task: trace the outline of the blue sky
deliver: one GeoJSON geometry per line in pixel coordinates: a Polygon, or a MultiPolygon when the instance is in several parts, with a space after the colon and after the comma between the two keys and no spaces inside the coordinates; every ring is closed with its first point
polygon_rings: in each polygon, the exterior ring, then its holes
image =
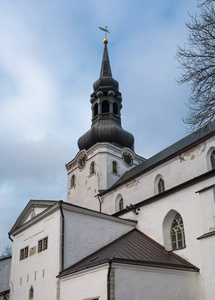
{"type": "Polygon", "coordinates": [[[93,84],[99,77],[103,48],[104,33],[97,28],[107,26],[110,31],[108,48],[113,77],[119,82],[119,89],[123,96],[122,123],[123,128],[135,136],[135,153],[148,158],[186,135],[187,130],[181,119],[186,113],[186,103],[190,90],[188,86],[179,86],[176,81],[180,74],[179,66],[175,58],[177,46],[185,44],[187,31],[184,23],[189,20],[188,12],[193,13],[196,9],[196,0],[156,0],[152,1],[140,0],[78,1],[68,0],[54,1],[10,0],[0,1],[0,136],[1,140],[0,181],[0,199],[1,203],[0,218],[0,254],[10,242],[6,235],[30,199],[43,199],[66,200],[67,176],[65,166],[78,152],[77,139],[90,128],[91,122],[90,96],[93,84]]]}

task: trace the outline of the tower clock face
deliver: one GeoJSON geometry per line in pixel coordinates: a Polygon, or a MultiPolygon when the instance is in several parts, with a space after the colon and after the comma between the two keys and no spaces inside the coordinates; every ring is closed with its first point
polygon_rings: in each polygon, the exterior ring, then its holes
{"type": "Polygon", "coordinates": [[[131,155],[127,152],[125,152],[122,154],[122,158],[125,164],[129,166],[132,166],[133,164],[133,159],[131,155]]]}
{"type": "Polygon", "coordinates": [[[87,158],[87,156],[88,155],[84,154],[79,158],[78,162],[78,166],[80,170],[81,169],[85,166],[87,158]]]}

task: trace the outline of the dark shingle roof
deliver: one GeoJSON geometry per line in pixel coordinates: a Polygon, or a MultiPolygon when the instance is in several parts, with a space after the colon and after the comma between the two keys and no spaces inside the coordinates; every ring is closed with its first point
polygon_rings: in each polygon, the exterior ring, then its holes
{"type": "Polygon", "coordinates": [[[77,272],[86,269],[109,262],[110,261],[121,263],[154,267],[166,268],[171,269],[178,269],[197,272],[199,270],[194,266],[180,257],[171,252],[166,251],[165,248],[138,230],[135,229],[124,235],[97,251],[61,272],[59,277],[77,272]]]}
{"type": "Polygon", "coordinates": [[[170,146],[148,159],[144,161],[135,167],[128,171],[109,189],[101,193],[101,195],[104,194],[110,190],[111,190],[122,184],[128,180],[131,180],[136,177],[147,171],[147,170],[152,168],[177,155],[178,155],[184,151],[189,149],[193,147],[198,143],[198,144],[215,135],[215,120],[208,125],[194,132],[187,136],[170,146]]]}
{"type": "Polygon", "coordinates": [[[0,259],[0,295],[3,294],[9,290],[10,275],[11,263],[11,257],[7,257],[7,258],[0,259]]]}

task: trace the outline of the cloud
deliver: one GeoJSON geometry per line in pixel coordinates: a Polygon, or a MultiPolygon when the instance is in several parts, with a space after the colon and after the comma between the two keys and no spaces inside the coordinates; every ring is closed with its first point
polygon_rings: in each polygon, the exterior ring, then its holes
{"type": "Polygon", "coordinates": [[[185,102],[189,93],[189,88],[179,86],[175,81],[178,75],[177,64],[175,57],[177,43],[182,45],[186,39],[186,29],[183,23],[188,20],[187,12],[195,8],[195,0],[187,1],[157,0],[152,2],[139,0],[129,1],[125,0],[113,1],[73,1],[69,0],[55,1],[13,1],[9,0],[1,3],[0,18],[0,120],[1,154],[0,167],[1,231],[0,240],[2,248],[8,244],[7,234],[18,216],[30,199],[66,199],[67,176],[64,164],[74,158],[78,150],[77,139],[91,127],[91,109],[90,98],[93,83],[98,79],[102,55],[104,33],[97,28],[108,25],[110,32],[108,46],[113,76],[118,81],[123,97],[122,124],[124,128],[134,134],[137,154],[148,157],[184,136],[186,131],[180,117],[185,113],[185,102]]]}

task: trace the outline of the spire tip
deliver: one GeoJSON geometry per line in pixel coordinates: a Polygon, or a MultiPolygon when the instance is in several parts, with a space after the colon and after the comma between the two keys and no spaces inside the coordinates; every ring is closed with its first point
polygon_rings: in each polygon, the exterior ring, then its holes
{"type": "Polygon", "coordinates": [[[108,39],[106,37],[103,41],[103,42],[105,45],[108,44],[108,39]]]}

